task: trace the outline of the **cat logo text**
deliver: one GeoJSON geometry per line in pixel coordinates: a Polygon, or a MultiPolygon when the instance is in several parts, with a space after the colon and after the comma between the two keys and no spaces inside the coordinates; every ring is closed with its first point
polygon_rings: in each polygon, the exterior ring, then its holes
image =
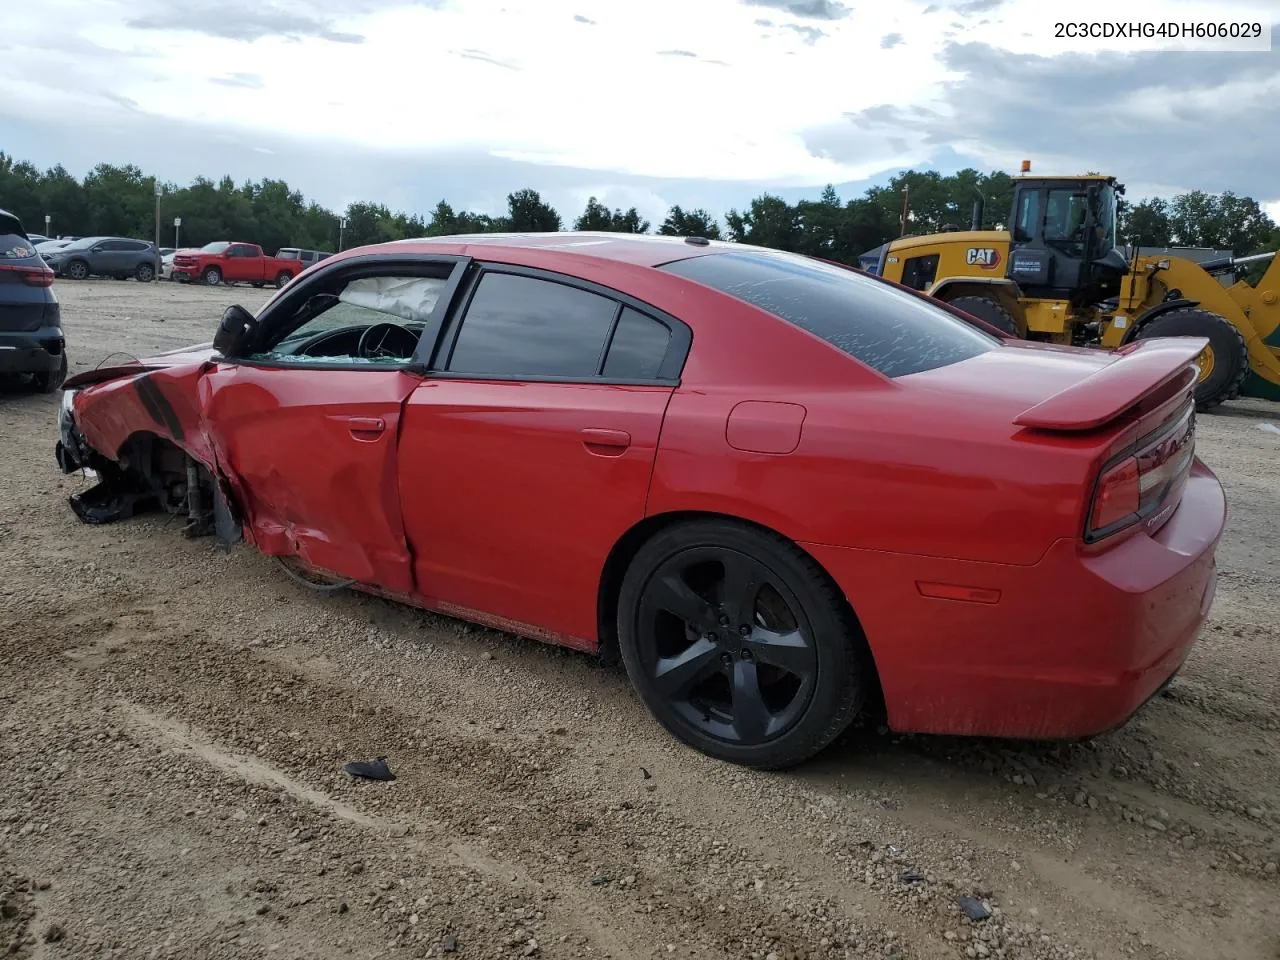
{"type": "Polygon", "coordinates": [[[996,268],[1001,262],[1002,258],[999,250],[994,248],[969,248],[966,253],[966,264],[990,270],[996,268]]]}

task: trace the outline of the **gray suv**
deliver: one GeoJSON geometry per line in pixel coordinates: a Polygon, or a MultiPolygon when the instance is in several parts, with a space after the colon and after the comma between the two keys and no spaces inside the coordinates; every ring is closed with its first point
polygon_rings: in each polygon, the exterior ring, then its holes
{"type": "Polygon", "coordinates": [[[125,279],[132,277],[142,282],[152,282],[160,271],[160,255],[152,242],[116,237],[86,237],[53,251],[42,253],[44,260],[57,276],[80,281],[91,276],[103,276],[125,279]]]}

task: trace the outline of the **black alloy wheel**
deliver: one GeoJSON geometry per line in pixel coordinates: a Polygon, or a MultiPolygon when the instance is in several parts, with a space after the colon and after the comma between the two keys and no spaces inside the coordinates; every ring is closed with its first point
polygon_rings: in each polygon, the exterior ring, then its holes
{"type": "Polygon", "coordinates": [[[807,555],[783,539],[733,522],[705,521],[662,532],[641,549],[628,572],[619,601],[619,643],[631,680],[662,724],[687,743],[723,760],[766,768],[791,767],[818,752],[848,725],[861,705],[865,664],[861,636],[832,584],[807,555]]]}

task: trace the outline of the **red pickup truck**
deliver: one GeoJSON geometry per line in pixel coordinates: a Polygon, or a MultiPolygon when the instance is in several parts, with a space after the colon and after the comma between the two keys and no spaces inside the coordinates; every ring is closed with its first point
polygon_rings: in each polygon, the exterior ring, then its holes
{"type": "Polygon", "coordinates": [[[207,285],[242,282],[260,286],[271,284],[281,288],[306,266],[301,260],[265,256],[260,246],[251,243],[219,241],[208,244],[197,250],[180,250],[173,256],[172,279],[187,282],[201,282],[207,285]]]}

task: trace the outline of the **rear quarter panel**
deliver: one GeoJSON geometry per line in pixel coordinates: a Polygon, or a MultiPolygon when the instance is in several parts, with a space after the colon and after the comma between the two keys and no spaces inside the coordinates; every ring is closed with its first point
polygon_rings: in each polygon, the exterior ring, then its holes
{"type": "Polygon", "coordinates": [[[667,409],[648,505],[649,515],[687,511],[720,512],[760,523],[794,540],[882,551],[1024,565],[1035,563],[1057,538],[1075,534],[1095,446],[1051,444],[1012,424],[1011,417],[922,384],[887,379],[813,336],[728,297],[709,310],[699,309],[693,344],[681,385],[667,409]],[[743,400],[799,404],[805,409],[799,442],[790,453],[754,453],[731,446],[726,427],[730,412],[743,400]]]}

